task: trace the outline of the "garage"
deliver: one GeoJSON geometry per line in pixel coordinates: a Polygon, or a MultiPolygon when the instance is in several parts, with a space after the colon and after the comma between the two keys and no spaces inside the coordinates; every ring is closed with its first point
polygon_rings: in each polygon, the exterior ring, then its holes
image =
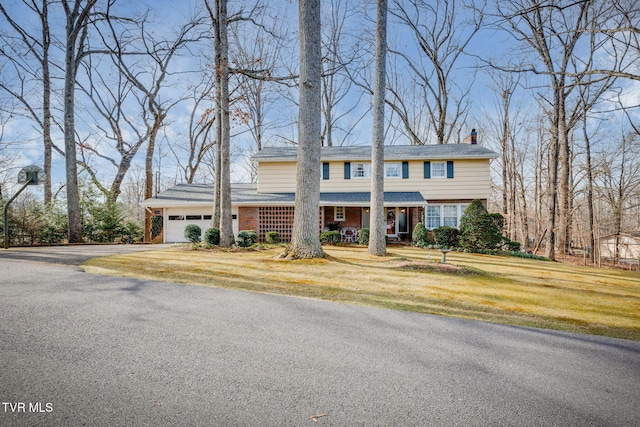
{"type": "Polygon", "coordinates": [[[183,208],[166,208],[164,215],[164,239],[165,243],[187,242],[184,236],[184,231],[187,225],[194,224],[200,227],[202,231],[201,239],[206,230],[211,227],[211,208],[196,209],[192,208],[188,210],[183,208]]]}

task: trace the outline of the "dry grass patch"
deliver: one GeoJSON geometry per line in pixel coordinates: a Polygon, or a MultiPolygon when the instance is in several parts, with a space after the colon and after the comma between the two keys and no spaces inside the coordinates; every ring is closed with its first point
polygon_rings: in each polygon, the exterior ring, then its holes
{"type": "Polygon", "coordinates": [[[315,298],[503,323],[588,333],[640,340],[640,274],[615,270],[604,270],[565,264],[525,259],[449,252],[445,266],[439,263],[441,253],[412,247],[389,247],[387,257],[369,256],[365,247],[351,246],[325,247],[326,257],[322,259],[292,261],[275,259],[282,249],[224,251],[220,250],[194,251],[184,246],[166,250],[134,253],[91,260],[84,267],[89,272],[144,278],[181,283],[315,298]]]}

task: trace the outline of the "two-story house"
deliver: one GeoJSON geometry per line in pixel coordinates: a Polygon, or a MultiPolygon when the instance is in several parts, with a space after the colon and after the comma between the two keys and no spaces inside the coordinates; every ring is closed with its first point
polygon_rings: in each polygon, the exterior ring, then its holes
{"type": "MultiPolygon", "coordinates": [[[[490,161],[497,156],[495,152],[473,143],[464,144],[385,146],[384,206],[387,219],[386,232],[391,239],[408,240],[416,223],[423,222],[430,229],[444,225],[457,227],[461,216],[468,203],[475,198],[486,201],[490,193],[490,161]]],[[[257,183],[232,185],[232,208],[234,233],[247,229],[255,230],[262,241],[268,231],[278,231],[283,241],[290,241],[294,211],[297,147],[268,147],[255,154],[252,159],[257,165],[258,176],[257,183]]],[[[341,228],[369,228],[371,177],[371,146],[350,146],[345,147],[323,147],[321,151],[320,221],[319,230],[341,228]]],[[[185,242],[183,234],[187,224],[197,224],[204,230],[210,227],[213,193],[213,185],[181,184],[142,202],[155,215],[162,215],[164,227],[162,242],[185,242]]]]}

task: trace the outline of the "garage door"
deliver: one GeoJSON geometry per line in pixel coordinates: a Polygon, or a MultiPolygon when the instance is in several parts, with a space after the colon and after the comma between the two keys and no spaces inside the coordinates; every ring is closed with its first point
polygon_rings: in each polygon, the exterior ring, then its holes
{"type": "Polygon", "coordinates": [[[165,229],[165,243],[187,242],[187,240],[184,236],[184,231],[187,225],[192,224],[198,225],[202,231],[201,239],[203,237],[204,233],[211,225],[211,214],[204,215],[200,214],[185,214],[175,215],[170,213],[168,214],[165,229]]]}

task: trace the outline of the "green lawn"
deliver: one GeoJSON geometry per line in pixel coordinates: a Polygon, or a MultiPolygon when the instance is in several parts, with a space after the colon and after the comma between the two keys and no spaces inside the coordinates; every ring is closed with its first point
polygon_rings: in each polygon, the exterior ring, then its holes
{"type": "Polygon", "coordinates": [[[530,326],[640,340],[640,273],[610,270],[518,258],[449,252],[446,265],[440,264],[441,252],[402,246],[389,246],[387,257],[368,256],[366,246],[324,246],[326,257],[322,259],[290,261],[274,259],[283,249],[278,247],[262,250],[192,250],[188,245],[165,250],[135,253],[91,260],[83,266],[87,272],[144,278],[190,284],[314,298],[517,325],[530,326]]]}

